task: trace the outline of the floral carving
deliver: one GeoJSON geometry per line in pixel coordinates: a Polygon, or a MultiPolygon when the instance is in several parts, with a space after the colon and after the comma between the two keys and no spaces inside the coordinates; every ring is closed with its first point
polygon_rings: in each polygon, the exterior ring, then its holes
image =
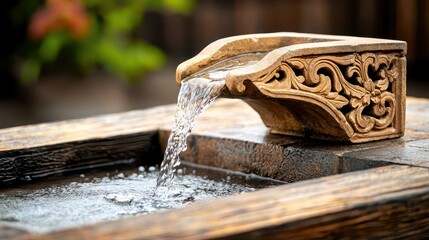
{"type": "Polygon", "coordinates": [[[367,133],[373,130],[381,130],[390,126],[393,120],[397,103],[394,95],[392,92],[392,83],[399,77],[398,62],[399,54],[368,53],[340,55],[330,56],[316,56],[293,58],[286,60],[266,74],[253,81],[255,85],[264,90],[273,93],[285,93],[292,90],[297,90],[315,94],[324,98],[344,115],[349,123],[357,133],[367,133]]]}

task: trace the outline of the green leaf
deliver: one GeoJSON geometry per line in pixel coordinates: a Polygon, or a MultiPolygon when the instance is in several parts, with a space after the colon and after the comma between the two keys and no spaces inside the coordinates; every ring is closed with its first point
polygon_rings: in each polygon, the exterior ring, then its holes
{"type": "Polygon", "coordinates": [[[39,55],[41,60],[46,62],[50,62],[54,61],[57,57],[59,52],[66,41],[68,41],[68,38],[65,33],[61,32],[56,32],[50,34],[43,39],[40,46],[39,51],[39,55]]]}
{"type": "Polygon", "coordinates": [[[140,65],[149,70],[154,70],[158,69],[165,63],[166,57],[164,53],[159,49],[149,44],[145,44],[145,43],[140,42],[136,44],[129,50],[135,55],[135,59],[138,63],[140,65]]]}
{"type": "Polygon", "coordinates": [[[106,38],[99,44],[97,52],[99,60],[106,68],[131,82],[134,82],[138,80],[149,70],[154,70],[161,67],[165,61],[165,56],[161,50],[148,44],[140,42],[131,43],[126,45],[120,45],[111,39],[106,38]]]}
{"type": "Polygon", "coordinates": [[[39,76],[41,68],[41,65],[39,61],[29,58],[31,59],[27,59],[21,64],[20,68],[19,77],[21,81],[24,85],[30,85],[35,83],[39,76]]]}
{"type": "Polygon", "coordinates": [[[195,6],[196,2],[196,0],[163,0],[164,3],[166,7],[173,11],[186,15],[191,13],[195,6]]]}
{"type": "Polygon", "coordinates": [[[108,31],[115,32],[128,32],[132,30],[136,27],[141,23],[142,12],[138,12],[134,7],[133,9],[131,5],[127,7],[123,7],[116,10],[110,12],[105,15],[106,26],[106,30],[108,31]]]}
{"type": "Polygon", "coordinates": [[[81,71],[87,71],[96,65],[97,61],[97,50],[96,52],[97,47],[100,43],[100,24],[94,15],[90,15],[91,27],[91,31],[89,35],[85,38],[78,42],[74,51],[75,55],[75,59],[81,71]]]}

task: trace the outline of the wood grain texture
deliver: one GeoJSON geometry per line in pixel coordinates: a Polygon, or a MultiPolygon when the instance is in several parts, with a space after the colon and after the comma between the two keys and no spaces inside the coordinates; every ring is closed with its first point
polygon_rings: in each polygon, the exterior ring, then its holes
{"type": "Polygon", "coordinates": [[[383,238],[396,239],[429,237],[429,169],[404,166],[389,166],[380,168],[328,177],[286,185],[208,202],[194,204],[185,208],[157,214],[141,216],[42,235],[33,234],[21,235],[21,239],[188,239],[254,239],[261,238],[284,239],[354,239],[383,238]]]}
{"type": "Polygon", "coordinates": [[[116,161],[134,158],[141,161],[145,164],[155,164],[160,162],[162,158],[162,154],[159,145],[158,135],[156,131],[146,132],[148,133],[134,134],[129,134],[124,136],[120,136],[97,139],[91,139],[84,141],[78,141],[51,145],[19,150],[12,150],[0,152],[0,182],[6,183],[18,180],[23,180],[27,177],[33,178],[59,172],[69,171],[75,169],[109,163],[116,161]]]}

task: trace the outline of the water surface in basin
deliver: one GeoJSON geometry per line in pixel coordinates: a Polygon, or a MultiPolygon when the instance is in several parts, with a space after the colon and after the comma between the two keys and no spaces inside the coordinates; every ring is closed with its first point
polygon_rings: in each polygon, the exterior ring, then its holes
{"type": "Polygon", "coordinates": [[[255,190],[281,183],[251,175],[221,170],[215,170],[188,163],[177,170],[175,184],[171,189],[168,197],[158,197],[153,194],[159,169],[152,167],[143,167],[128,169],[104,171],[96,170],[82,174],[75,174],[68,177],[26,185],[0,191],[0,226],[4,225],[19,228],[33,232],[47,232],[87,224],[111,220],[134,215],[148,214],[169,209],[182,207],[197,201],[203,201],[255,190]]]}

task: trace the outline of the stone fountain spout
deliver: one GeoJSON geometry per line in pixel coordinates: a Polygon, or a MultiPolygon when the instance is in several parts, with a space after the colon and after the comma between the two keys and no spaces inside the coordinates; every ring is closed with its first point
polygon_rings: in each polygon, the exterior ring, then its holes
{"type": "Polygon", "coordinates": [[[394,40],[355,37],[281,32],[277,33],[242,35],[221,39],[210,44],[197,55],[179,65],[176,74],[176,81],[180,84],[182,80],[216,63],[245,54],[257,53],[263,56],[254,64],[231,71],[226,77],[226,85],[221,96],[242,99],[258,112],[267,127],[274,133],[357,143],[399,137],[404,134],[406,83],[406,42],[394,40]]]}

